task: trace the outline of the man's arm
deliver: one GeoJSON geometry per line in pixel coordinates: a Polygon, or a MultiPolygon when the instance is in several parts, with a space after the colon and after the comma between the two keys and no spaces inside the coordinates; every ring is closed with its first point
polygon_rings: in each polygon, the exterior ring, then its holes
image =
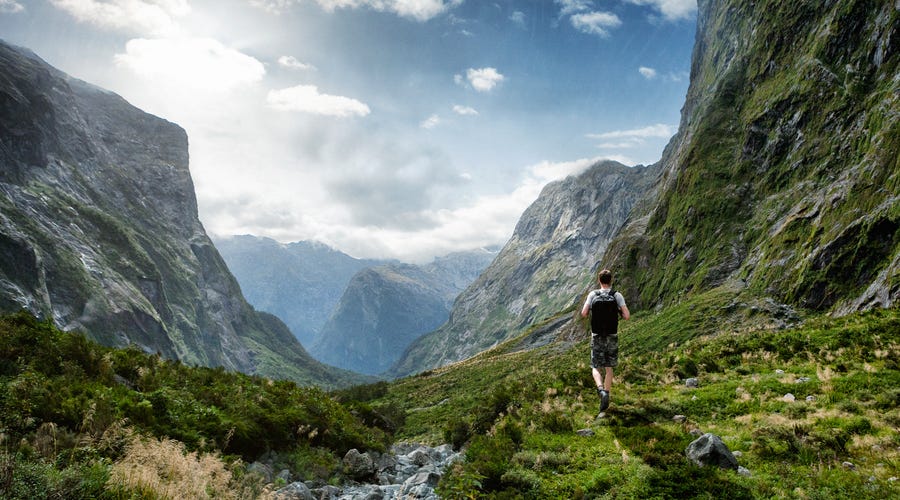
{"type": "Polygon", "coordinates": [[[620,313],[622,317],[623,320],[628,320],[630,317],[630,313],[627,307],[628,306],[622,306],[620,309],[620,313]]]}
{"type": "Polygon", "coordinates": [[[590,310],[591,300],[593,292],[592,292],[588,294],[588,295],[582,309],[581,314],[583,318],[587,317],[590,310]]]}

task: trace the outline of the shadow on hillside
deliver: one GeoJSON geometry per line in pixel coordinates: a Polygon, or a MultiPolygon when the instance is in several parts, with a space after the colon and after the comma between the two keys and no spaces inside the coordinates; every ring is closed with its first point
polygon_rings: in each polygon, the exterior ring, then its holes
{"type": "Polygon", "coordinates": [[[690,434],[688,426],[684,425],[674,433],[670,427],[659,424],[671,422],[672,415],[668,409],[647,401],[637,401],[620,405],[613,405],[599,424],[609,429],[616,438],[616,446],[623,454],[623,460],[629,456],[640,457],[643,462],[653,468],[653,472],[647,480],[652,492],[665,498],[689,498],[702,497],[717,498],[725,492],[730,499],[754,499],[752,492],[739,484],[736,471],[725,470],[714,467],[699,467],[690,462],[685,455],[685,450],[696,437],[690,434]]]}

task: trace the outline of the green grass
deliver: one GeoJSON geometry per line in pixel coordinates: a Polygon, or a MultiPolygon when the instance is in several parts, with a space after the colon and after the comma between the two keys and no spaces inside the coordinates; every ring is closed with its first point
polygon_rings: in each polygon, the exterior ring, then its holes
{"type": "Polygon", "coordinates": [[[733,306],[734,289],[717,289],[657,314],[640,315],[622,325],[622,348],[611,410],[607,418],[595,421],[598,399],[589,375],[587,342],[583,339],[567,350],[557,343],[531,352],[508,353],[507,344],[463,362],[395,382],[373,404],[393,404],[408,410],[406,424],[397,431],[398,439],[467,442],[466,461],[445,478],[440,491],[449,498],[720,498],[723,490],[733,498],[832,498],[898,496],[900,486],[889,478],[900,476],[900,368],[900,309],[879,310],[840,318],[809,317],[801,327],[774,330],[766,313],[733,306]],[[740,465],[752,471],[749,478],[732,471],[696,467],[685,458],[684,448],[695,438],[691,430],[718,434],[733,451],[741,451],[740,465]],[[684,377],[697,376],[701,385],[695,389],[685,387],[684,377]],[[595,435],[582,438],[573,431],[586,427],[595,435]],[[673,415],[686,415],[685,422],[673,422],[673,415]],[[784,400],[787,393],[794,394],[794,402],[784,400]]]}

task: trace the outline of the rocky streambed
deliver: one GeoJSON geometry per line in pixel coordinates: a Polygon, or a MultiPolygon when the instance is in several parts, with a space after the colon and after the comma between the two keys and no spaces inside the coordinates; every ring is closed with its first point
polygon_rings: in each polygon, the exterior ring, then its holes
{"type": "Polygon", "coordinates": [[[346,484],[339,486],[317,484],[313,482],[293,482],[275,491],[274,498],[278,500],[345,500],[438,499],[434,489],[449,466],[457,460],[461,459],[461,454],[453,451],[452,445],[447,444],[436,447],[430,447],[415,443],[399,443],[393,445],[388,453],[369,452],[361,453],[353,448],[343,457],[343,467],[345,475],[350,479],[346,484]]]}

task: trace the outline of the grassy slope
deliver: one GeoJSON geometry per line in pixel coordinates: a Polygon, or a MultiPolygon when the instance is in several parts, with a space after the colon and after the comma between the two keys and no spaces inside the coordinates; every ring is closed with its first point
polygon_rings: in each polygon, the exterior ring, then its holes
{"type": "Polygon", "coordinates": [[[724,489],[734,497],[838,497],[900,494],[900,485],[888,479],[900,475],[900,369],[900,309],[883,310],[837,319],[814,316],[801,327],[781,330],[766,329],[772,319],[750,304],[742,314],[759,314],[756,323],[763,328],[737,331],[731,290],[716,289],[660,313],[639,315],[623,325],[621,358],[609,417],[596,422],[597,397],[590,380],[586,339],[572,344],[557,343],[529,352],[504,352],[510,343],[467,361],[394,383],[378,404],[390,403],[410,410],[399,437],[429,441],[469,438],[468,462],[442,483],[444,494],[451,497],[474,493],[474,480],[481,485],[480,495],[506,491],[527,497],[718,497],[724,489]],[[738,462],[753,473],[749,478],[724,470],[701,469],[688,463],[683,451],[694,438],[692,429],[718,434],[731,449],[743,453],[738,462]],[[701,381],[698,389],[686,389],[682,379],[694,375],[701,381]],[[573,430],[590,427],[596,435],[582,438],[573,430]],[[688,417],[682,424],[672,420],[678,414],[688,417]],[[792,404],[783,399],[789,392],[797,398],[792,404]]]}

